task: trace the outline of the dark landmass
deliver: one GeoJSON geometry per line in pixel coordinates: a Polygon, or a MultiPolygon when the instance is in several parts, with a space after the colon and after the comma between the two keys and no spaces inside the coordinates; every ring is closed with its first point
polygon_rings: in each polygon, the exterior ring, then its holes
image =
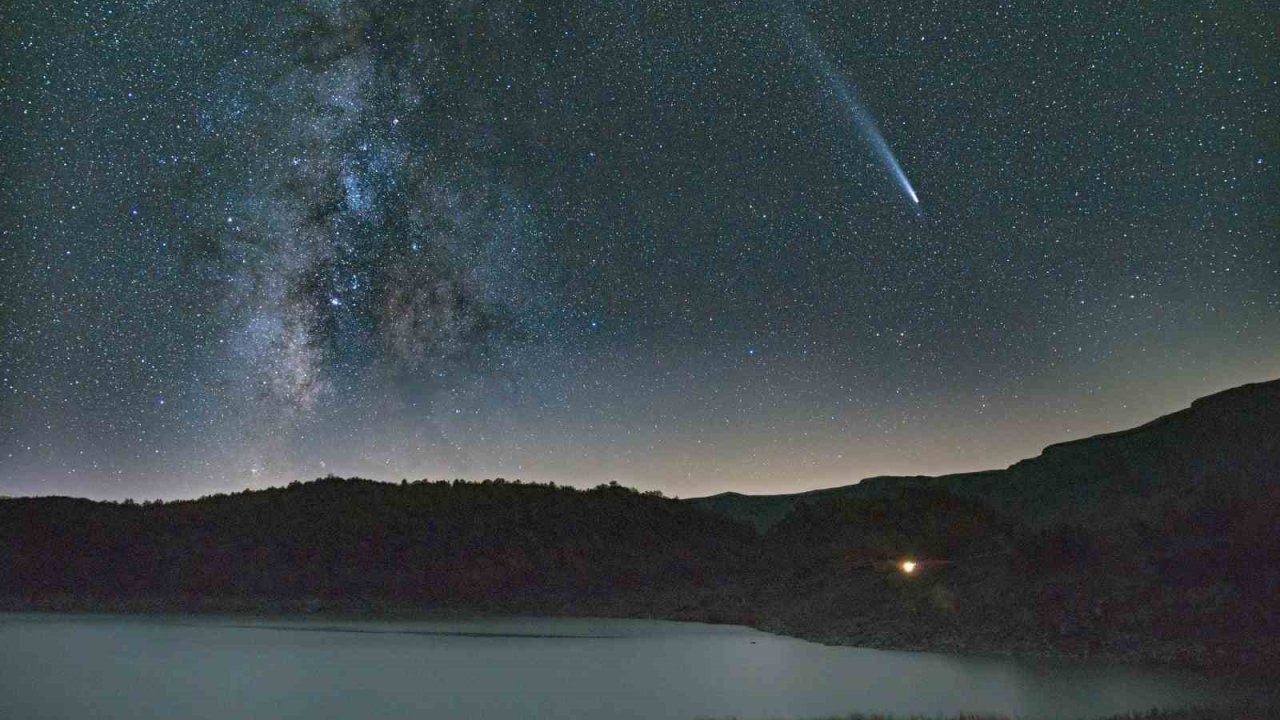
{"type": "MultiPolygon", "coordinates": [[[[1235,703],[1213,708],[1196,708],[1177,710],[1155,710],[1105,717],[1097,720],[1273,720],[1280,715],[1280,709],[1275,706],[1252,703],[1235,703]]],[[[1004,716],[972,715],[959,715],[940,718],[936,717],[910,716],[889,716],[874,714],[853,714],[844,716],[811,720],[1012,720],[1004,716]]],[[[726,718],[722,720],[737,720],[734,718],[726,718]]]]}
{"type": "Polygon", "coordinates": [[[1146,517],[1170,504],[1188,506],[1203,502],[1203,495],[1250,496],[1259,491],[1274,491],[1280,483],[1280,384],[1280,380],[1238,387],[1194,401],[1190,408],[1164,416],[1139,427],[1049,446],[1038,457],[1018,462],[1008,469],[938,476],[874,477],[852,485],[793,494],[754,496],[731,493],[687,500],[696,506],[746,522],[763,531],[779,523],[798,505],[815,505],[834,500],[891,495],[904,487],[931,487],[978,499],[1028,524],[1042,526],[1117,520],[1126,525],[1133,516],[1146,517]]]}
{"type": "Polygon", "coordinates": [[[930,478],[875,478],[847,487],[770,498],[727,494],[683,502],[608,484],[590,490],[502,481],[385,483],[331,477],[304,484],[175,502],[111,503],[68,498],[0,499],[0,608],[65,610],[413,613],[434,612],[565,614],[734,622],[830,643],[961,652],[1044,654],[1159,663],[1230,672],[1280,674],[1280,381],[1239,387],[1195,402],[1190,408],[1131,430],[1058,445],[1005,470],[930,478]],[[895,563],[908,557],[920,562],[914,574],[902,573],[895,563]]]}
{"type": "Polygon", "coordinates": [[[1238,387],[1194,402],[1191,407],[1133,429],[1056,445],[1005,470],[926,478],[876,478],[851,486],[780,497],[716,496],[688,502],[763,529],[766,574],[753,598],[757,626],[822,641],[902,648],[1092,656],[1213,668],[1247,667],[1274,675],[1280,670],[1280,503],[1280,380],[1238,387]],[[864,570],[865,561],[909,555],[927,562],[917,577],[864,570]]]}
{"type": "Polygon", "coordinates": [[[744,573],[757,540],[751,528],[678,502],[613,485],[587,490],[504,481],[387,483],[332,477],[278,488],[165,503],[102,503],[63,497],[0,501],[0,594],[32,607],[146,609],[404,612],[414,609],[615,614],[631,611],[662,616],[715,603],[718,592],[744,573]]]}

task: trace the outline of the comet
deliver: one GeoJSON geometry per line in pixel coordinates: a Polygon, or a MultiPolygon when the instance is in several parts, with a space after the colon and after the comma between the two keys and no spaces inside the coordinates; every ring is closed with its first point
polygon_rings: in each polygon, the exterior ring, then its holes
{"type": "Polygon", "coordinates": [[[792,19],[797,28],[792,37],[798,38],[801,51],[804,57],[847,112],[853,123],[916,212],[920,215],[921,209],[919,197],[872,116],[860,100],[854,87],[833,64],[814,38],[808,27],[800,17],[796,16],[792,19]]]}

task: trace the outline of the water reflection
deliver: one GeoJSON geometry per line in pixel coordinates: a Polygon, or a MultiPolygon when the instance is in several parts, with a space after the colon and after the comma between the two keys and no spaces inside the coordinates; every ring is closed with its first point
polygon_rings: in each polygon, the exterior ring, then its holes
{"type": "Polygon", "coordinates": [[[656,720],[730,716],[806,718],[857,711],[931,715],[975,712],[1058,719],[1206,702],[1241,694],[1202,677],[1137,669],[828,647],[737,627],[649,621],[517,618],[412,622],[337,622],[333,620],[29,615],[0,615],[0,718],[177,718],[363,718],[607,718],[656,720]]]}

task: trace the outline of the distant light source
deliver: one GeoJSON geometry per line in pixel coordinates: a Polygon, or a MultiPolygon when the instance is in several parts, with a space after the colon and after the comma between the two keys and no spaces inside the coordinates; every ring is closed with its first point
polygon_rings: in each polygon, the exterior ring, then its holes
{"type": "Polygon", "coordinates": [[[915,561],[909,560],[905,560],[900,563],[899,567],[905,574],[912,574],[916,570],[917,564],[915,561]]]}

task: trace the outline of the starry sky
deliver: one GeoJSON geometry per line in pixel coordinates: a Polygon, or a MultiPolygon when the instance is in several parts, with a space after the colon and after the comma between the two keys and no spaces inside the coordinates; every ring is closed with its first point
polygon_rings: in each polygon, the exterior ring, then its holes
{"type": "Polygon", "coordinates": [[[852,0],[409,2],[402,0],[65,0],[15,0],[0,17],[0,493],[176,499],[337,473],[385,480],[502,477],[590,486],[610,480],[685,497],[724,491],[783,492],[838,485],[876,474],[929,474],[1004,466],[1051,443],[1134,425],[1228,386],[1280,377],[1280,16],[1266,2],[859,2],[852,0]]]}

